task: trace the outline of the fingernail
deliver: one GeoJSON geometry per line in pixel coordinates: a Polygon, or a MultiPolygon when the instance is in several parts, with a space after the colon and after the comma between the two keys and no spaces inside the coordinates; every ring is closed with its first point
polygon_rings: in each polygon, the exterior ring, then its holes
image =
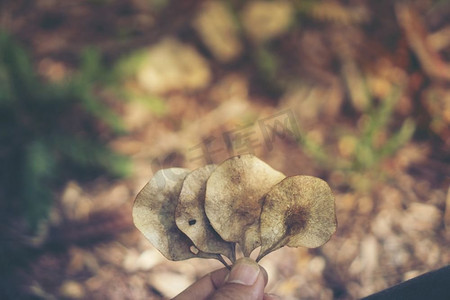
{"type": "Polygon", "coordinates": [[[235,283],[243,285],[250,286],[255,283],[260,272],[260,268],[258,264],[254,261],[248,258],[242,258],[238,259],[232,268],[226,281],[228,283],[235,283]]]}

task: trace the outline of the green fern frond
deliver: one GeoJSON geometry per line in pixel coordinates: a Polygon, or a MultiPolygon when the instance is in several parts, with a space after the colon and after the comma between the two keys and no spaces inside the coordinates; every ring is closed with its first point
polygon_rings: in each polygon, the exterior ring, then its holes
{"type": "Polygon", "coordinates": [[[119,116],[97,96],[96,90],[111,78],[108,72],[102,66],[100,53],[92,49],[88,49],[82,54],[80,71],[74,76],[61,83],[46,83],[37,76],[24,49],[14,42],[10,36],[0,32],[0,119],[2,123],[0,134],[0,163],[3,167],[0,171],[0,208],[8,214],[26,219],[33,230],[41,221],[46,218],[53,201],[53,190],[61,186],[68,178],[78,178],[83,174],[99,174],[116,177],[126,176],[130,170],[130,164],[127,158],[114,152],[107,146],[106,141],[112,137],[125,131],[119,116]]]}

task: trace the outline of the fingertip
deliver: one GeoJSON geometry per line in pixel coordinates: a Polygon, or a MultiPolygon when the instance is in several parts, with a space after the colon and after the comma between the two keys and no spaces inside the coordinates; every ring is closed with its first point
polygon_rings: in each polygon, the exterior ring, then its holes
{"type": "Polygon", "coordinates": [[[229,275],[226,280],[227,283],[235,283],[247,286],[251,286],[254,285],[261,272],[260,266],[253,260],[249,258],[242,258],[237,260],[235,264],[233,265],[229,275]]]}

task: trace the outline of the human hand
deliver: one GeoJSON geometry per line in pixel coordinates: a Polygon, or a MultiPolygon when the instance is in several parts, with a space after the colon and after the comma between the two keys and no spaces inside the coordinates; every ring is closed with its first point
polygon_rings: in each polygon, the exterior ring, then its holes
{"type": "Polygon", "coordinates": [[[172,300],[187,300],[191,299],[200,300],[204,300],[208,299],[215,300],[225,300],[230,299],[239,300],[243,299],[248,300],[275,300],[280,298],[276,296],[263,293],[268,279],[267,272],[253,260],[249,258],[241,258],[233,265],[231,271],[224,268],[220,269],[208,274],[193,284],[172,300]]]}

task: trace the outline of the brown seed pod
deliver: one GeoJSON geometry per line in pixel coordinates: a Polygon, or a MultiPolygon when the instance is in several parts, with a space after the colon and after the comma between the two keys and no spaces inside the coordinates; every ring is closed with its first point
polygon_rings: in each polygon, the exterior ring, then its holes
{"type": "Polygon", "coordinates": [[[178,200],[178,204],[176,208],[175,219],[177,227],[190,238],[198,249],[204,252],[221,254],[227,256],[233,263],[235,259],[234,244],[225,241],[215,232],[206,216],[204,207],[205,203],[206,182],[212,171],[217,167],[214,165],[209,165],[196,169],[187,175],[184,180],[178,200]]]}
{"type": "Polygon", "coordinates": [[[259,220],[262,206],[263,196],[269,191],[271,187],[285,178],[285,175],[273,169],[268,165],[254,156],[249,154],[232,157],[226,160],[215,169],[208,180],[206,185],[205,210],[207,216],[211,224],[215,230],[225,241],[232,242],[238,242],[245,256],[249,256],[252,251],[260,245],[259,220]]]}
{"type": "Polygon", "coordinates": [[[175,222],[175,211],[183,181],[190,170],[178,168],[171,168],[158,171],[137,196],[133,208],[133,220],[135,225],[153,245],[156,248],[167,258],[171,260],[182,260],[195,257],[208,258],[216,258],[220,260],[219,255],[208,254],[198,250],[187,236],[178,229],[175,222]]]}
{"type": "Polygon", "coordinates": [[[331,190],[326,182],[318,178],[310,176],[294,176],[286,178],[272,188],[267,194],[264,199],[260,222],[261,242],[261,250],[257,260],[259,260],[269,253],[286,245],[292,247],[297,247],[301,246],[311,248],[319,247],[328,241],[336,230],[337,224],[335,212],[335,204],[334,197],[331,190]]]}

